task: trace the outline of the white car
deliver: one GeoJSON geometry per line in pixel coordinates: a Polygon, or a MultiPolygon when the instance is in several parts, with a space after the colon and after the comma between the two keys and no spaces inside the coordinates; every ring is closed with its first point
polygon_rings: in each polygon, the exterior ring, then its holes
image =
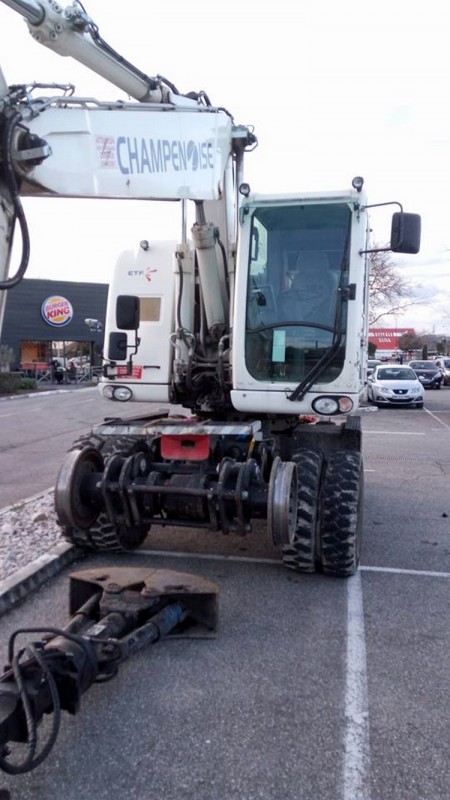
{"type": "Polygon", "coordinates": [[[387,405],[413,405],[419,408],[423,408],[424,398],[424,389],[416,374],[410,367],[406,366],[391,364],[386,365],[382,364],[377,366],[368,378],[367,385],[368,400],[378,406],[387,405]]]}

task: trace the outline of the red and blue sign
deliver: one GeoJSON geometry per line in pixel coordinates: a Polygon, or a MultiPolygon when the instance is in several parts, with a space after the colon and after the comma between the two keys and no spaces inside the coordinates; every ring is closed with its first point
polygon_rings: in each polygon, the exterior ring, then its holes
{"type": "Polygon", "coordinates": [[[73,308],[70,302],[65,297],[55,295],[49,297],[42,303],[41,310],[41,314],[45,322],[54,327],[62,327],[69,324],[73,317],[73,308]]]}

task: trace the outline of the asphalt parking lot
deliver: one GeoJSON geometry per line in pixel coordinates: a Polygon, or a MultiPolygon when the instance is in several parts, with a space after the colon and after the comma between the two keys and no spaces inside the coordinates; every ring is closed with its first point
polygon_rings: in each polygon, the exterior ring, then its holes
{"type": "MultiPolygon", "coordinates": [[[[64,715],[60,735],[51,756],[32,774],[19,777],[0,776],[0,786],[10,790],[12,800],[92,797],[103,800],[114,794],[128,798],[180,800],[447,800],[450,771],[447,745],[450,740],[449,673],[450,636],[448,621],[450,578],[450,389],[426,394],[426,409],[389,409],[362,412],[366,487],[364,539],[361,570],[350,581],[294,574],[282,567],[273,548],[265,542],[262,529],[246,538],[215,536],[193,531],[152,531],[139,553],[110,557],[100,556],[83,561],[78,568],[126,564],[170,568],[199,574],[214,580],[220,588],[220,622],[217,639],[164,641],[130,659],[110,683],[93,687],[83,699],[80,713],[74,717],[64,715]]],[[[3,641],[18,626],[43,624],[62,625],[66,618],[68,570],[2,619],[3,641]]]]}

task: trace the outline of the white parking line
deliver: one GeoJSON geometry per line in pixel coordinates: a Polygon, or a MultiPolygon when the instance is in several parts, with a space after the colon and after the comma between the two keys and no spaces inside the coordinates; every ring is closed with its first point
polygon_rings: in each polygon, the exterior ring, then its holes
{"type": "Polygon", "coordinates": [[[424,411],[428,414],[441,425],[446,428],[450,430],[450,426],[438,417],[432,412],[425,408],[424,407],[424,411]]]}
{"type": "Polygon", "coordinates": [[[425,436],[425,432],[406,431],[402,431],[380,430],[368,430],[364,429],[364,435],[369,434],[395,435],[418,436],[425,436]]]}
{"type": "Polygon", "coordinates": [[[450,578],[450,572],[444,572],[425,570],[420,570],[384,567],[368,566],[363,566],[359,569],[364,572],[374,572],[390,574],[400,574],[424,577],[450,578]]]}
{"type": "MultiPolygon", "coordinates": [[[[15,411],[11,411],[10,413],[4,414],[0,414],[0,417],[7,417],[17,415],[22,415],[23,417],[23,407],[22,409],[15,411]]],[[[42,410],[42,406],[40,407],[33,406],[33,413],[38,410],[42,410]]]]}
{"type": "Polygon", "coordinates": [[[347,640],[346,663],[345,713],[343,784],[343,800],[370,800],[370,761],[368,695],[366,652],[363,603],[361,581],[361,574],[359,571],[347,581],[347,640]]]}
{"type": "MultiPolygon", "coordinates": [[[[185,551],[155,550],[140,549],[126,553],[130,556],[138,556],[142,555],[147,556],[185,558],[189,558],[195,560],[214,560],[223,561],[261,564],[281,566],[282,560],[262,557],[240,556],[227,555],[221,554],[193,553],[185,551]]],[[[398,568],[381,567],[373,566],[359,566],[359,572],[374,572],[390,574],[409,575],[420,577],[450,578],[450,573],[444,572],[398,568]]]]}

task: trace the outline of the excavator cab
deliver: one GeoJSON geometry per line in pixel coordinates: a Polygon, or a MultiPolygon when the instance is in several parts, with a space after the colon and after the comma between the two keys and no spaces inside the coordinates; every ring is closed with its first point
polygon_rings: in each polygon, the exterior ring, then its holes
{"type": "MultiPolygon", "coordinates": [[[[283,197],[247,197],[240,206],[241,225],[236,284],[233,339],[233,380],[232,403],[238,411],[290,415],[315,412],[320,415],[347,414],[357,409],[364,386],[363,365],[367,346],[366,337],[368,305],[369,241],[368,209],[362,189],[354,187],[347,193],[335,192],[283,197]]],[[[390,249],[407,253],[418,252],[420,237],[420,218],[414,214],[406,214],[402,211],[393,214],[390,249]]]]}

